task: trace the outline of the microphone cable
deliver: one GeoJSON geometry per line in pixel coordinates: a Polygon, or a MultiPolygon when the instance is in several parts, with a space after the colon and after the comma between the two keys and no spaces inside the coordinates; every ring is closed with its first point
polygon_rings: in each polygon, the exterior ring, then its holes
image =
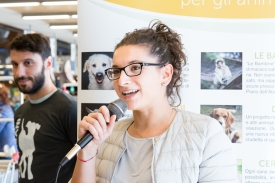
{"type": "Polygon", "coordinates": [[[56,183],[57,183],[59,172],[62,166],[60,165],[59,164],[57,171],[55,182],[56,183]]]}

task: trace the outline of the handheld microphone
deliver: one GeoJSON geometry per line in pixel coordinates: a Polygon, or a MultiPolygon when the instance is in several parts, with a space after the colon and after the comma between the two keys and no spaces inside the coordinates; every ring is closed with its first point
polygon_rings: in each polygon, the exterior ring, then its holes
{"type": "MultiPolygon", "coordinates": [[[[79,151],[87,145],[93,138],[92,134],[91,133],[87,133],[87,134],[83,136],[67,154],[62,160],[59,164],[59,166],[63,166],[76,155],[78,151],[79,151]]],[[[109,109],[110,115],[110,116],[115,115],[116,115],[116,121],[123,117],[125,112],[126,112],[128,106],[127,105],[122,99],[117,99],[109,104],[107,107],[109,109]]]]}

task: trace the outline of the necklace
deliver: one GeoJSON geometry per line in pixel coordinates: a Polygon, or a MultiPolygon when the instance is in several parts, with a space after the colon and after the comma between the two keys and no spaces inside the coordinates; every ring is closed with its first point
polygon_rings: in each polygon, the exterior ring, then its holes
{"type": "MultiPolygon", "coordinates": [[[[135,122],[133,120],[133,124],[134,130],[137,134],[138,135],[142,138],[147,138],[145,137],[144,137],[138,133],[138,132],[135,126],[135,122]]],[[[172,108],[168,122],[168,124],[172,123],[171,122],[171,118],[173,113],[173,108],[172,108]]],[[[162,130],[160,134],[161,134],[165,131],[167,130],[170,125],[165,126],[162,130]]]]}
{"type": "Polygon", "coordinates": [[[146,138],[144,137],[138,133],[136,127],[135,126],[135,122],[133,122],[134,131],[142,138],[146,138]]]}

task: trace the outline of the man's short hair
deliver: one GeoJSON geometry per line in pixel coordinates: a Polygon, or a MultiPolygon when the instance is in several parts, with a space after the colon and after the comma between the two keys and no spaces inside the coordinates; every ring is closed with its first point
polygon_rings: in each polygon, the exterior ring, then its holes
{"type": "Polygon", "coordinates": [[[32,33],[34,34],[20,34],[17,36],[7,45],[6,49],[9,51],[13,50],[22,51],[29,51],[35,53],[37,53],[41,55],[43,61],[50,56],[51,56],[51,50],[48,38],[41,34],[37,33],[32,33]]]}

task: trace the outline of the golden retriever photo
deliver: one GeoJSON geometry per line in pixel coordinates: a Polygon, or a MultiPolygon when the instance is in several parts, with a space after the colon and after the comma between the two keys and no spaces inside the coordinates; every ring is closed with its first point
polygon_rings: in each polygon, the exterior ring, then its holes
{"type": "Polygon", "coordinates": [[[83,73],[87,73],[87,75],[83,75],[82,80],[82,89],[97,90],[113,90],[113,86],[112,81],[110,81],[107,77],[105,73],[105,69],[110,68],[112,63],[112,59],[109,55],[101,53],[97,53],[91,54],[91,52],[89,57],[83,61],[83,73]]]}
{"type": "Polygon", "coordinates": [[[201,89],[206,89],[227,90],[227,89],[234,90],[241,90],[242,88],[242,52],[202,52],[201,55],[201,89]]]}
{"type": "Polygon", "coordinates": [[[228,137],[232,143],[241,143],[241,138],[242,124],[241,122],[242,118],[241,111],[241,107],[239,106],[235,106],[235,108],[231,106],[230,107],[224,106],[203,106],[202,105],[201,110],[202,113],[208,115],[213,118],[216,119],[223,129],[225,133],[228,137]],[[208,114],[207,113],[207,111],[209,111],[208,114]],[[236,117],[234,116],[236,113],[236,117]]]}

